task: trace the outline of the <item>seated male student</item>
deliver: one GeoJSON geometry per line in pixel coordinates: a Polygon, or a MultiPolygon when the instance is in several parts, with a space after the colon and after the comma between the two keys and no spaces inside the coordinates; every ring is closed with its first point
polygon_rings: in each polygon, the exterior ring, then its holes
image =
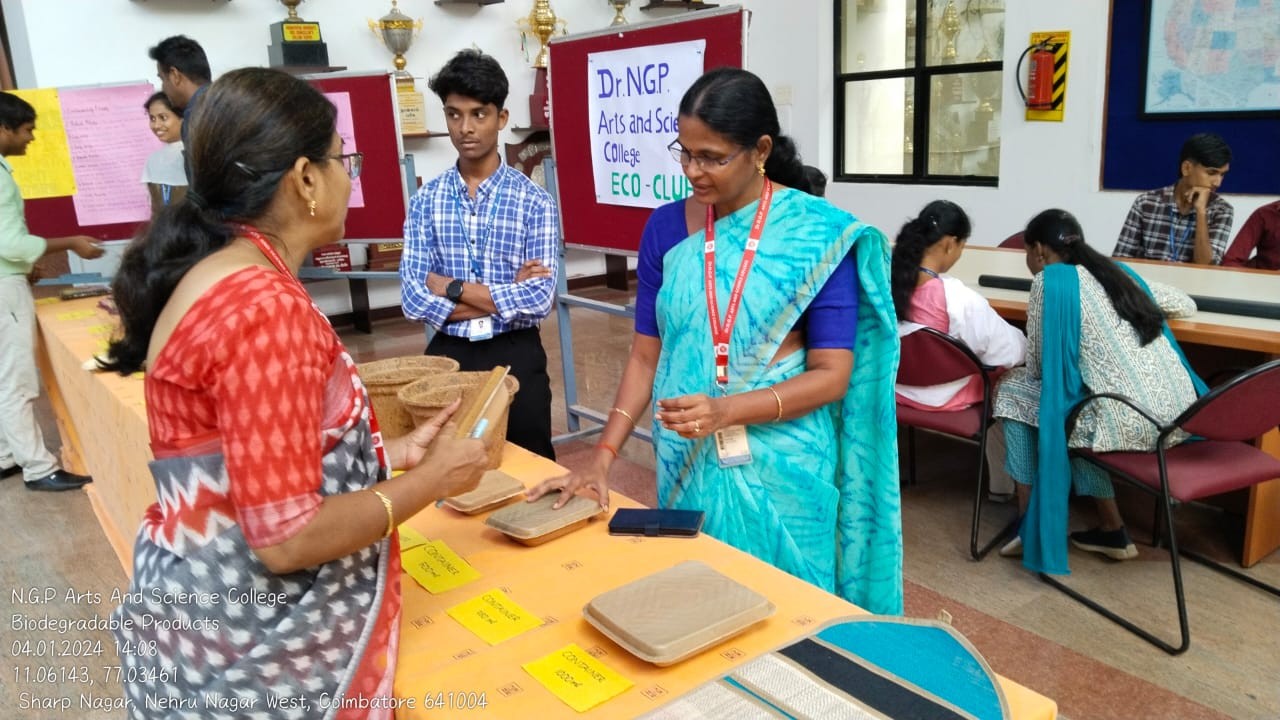
{"type": "Polygon", "coordinates": [[[1246,267],[1270,270],[1280,270],[1280,200],[1260,207],[1252,213],[1241,229],[1221,262],[1225,266],[1246,267]]]}
{"type": "Polygon", "coordinates": [[[1199,133],[1184,141],[1180,155],[1180,179],[1173,185],[1143,193],[1136,198],[1122,228],[1112,256],[1208,265],[1220,263],[1226,250],[1233,219],[1233,207],[1217,193],[1231,162],[1231,149],[1222,137],[1212,133],[1199,133]]]}

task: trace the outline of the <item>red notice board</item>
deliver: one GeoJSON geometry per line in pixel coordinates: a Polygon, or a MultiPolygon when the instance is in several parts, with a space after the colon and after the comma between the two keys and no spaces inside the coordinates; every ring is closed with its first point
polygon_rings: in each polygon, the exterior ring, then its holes
{"type": "Polygon", "coordinates": [[[706,41],[705,70],[726,66],[739,67],[743,66],[746,14],[739,6],[721,9],[697,11],[674,18],[575,35],[553,38],[549,43],[552,152],[556,162],[559,207],[566,244],[602,251],[637,252],[642,232],[651,210],[596,203],[590,152],[587,57],[590,53],[702,39],[706,41]]]}
{"type": "Polygon", "coordinates": [[[304,78],[323,93],[349,93],[357,148],[364,156],[360,178],[363,186],[364,208],[349,208],[344,239],[398,239],[402,237],[406,211],[404,182],[400,163],[398,127],[390,73],[380,72],[366,75],[348,75],[331,77],[309,76],[304,78]]]}

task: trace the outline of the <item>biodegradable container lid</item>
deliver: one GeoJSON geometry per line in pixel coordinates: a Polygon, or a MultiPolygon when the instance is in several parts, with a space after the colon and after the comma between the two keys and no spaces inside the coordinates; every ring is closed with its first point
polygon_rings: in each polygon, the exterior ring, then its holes
{"type": "Polygon", "coordinates": [[[767,598],[698,561],[687,561],[606,592],[589,601],[583,611],[586,620],[616,643],[637,657],[660,666],[674,664],[741,632],[774,612],[775,607],[767,598]]]}
{"type": "Polygon", "coordinates": [[[587,524],[591,518],[604,511],[596,500],[578,496],[574,497],[562,508],[553,511],[552,506],[560,497],[559,493],[551,493],[533,502],[522,502],[511,505],[494,512],[486,518],[486,524],[527,545],[537,545],[573,531],[587,524]]]}
{"type": "Polygon", "coordinates": [[[444,504],[464,514],[476,514],[500,505],[520,495],[525,489],[523,484],[515,478],[499,470],[491,470],[484,474],[476,488],[460,495],[445,499],[444,504]]]}

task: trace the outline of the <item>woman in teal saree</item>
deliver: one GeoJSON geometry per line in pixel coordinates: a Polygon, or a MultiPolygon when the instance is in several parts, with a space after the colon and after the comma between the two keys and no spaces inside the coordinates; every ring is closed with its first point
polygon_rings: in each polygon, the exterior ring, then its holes
{"type": "Polygon", "coordinates": [[[653,430],[660,506],[706,511],[706,533],[876,613],[902,613],[902,549],[893,383],[898,363],[898,342],[888,276],[888,245],[882,233],[810,193],[793,143],[780,133],[772,100],[760,80],[746,71],[724,68],[708,72],[691,87],[681,102],[679,136],[670,146],[694,188],[692,197],[654,210],[642,240],[635,338],[617,396],[591,466],[545,483],[529,492],[535,498],[557,488],[567,495],[588,486],[607,504],[607,471],[644,409],[657,397],[653,430]]]}

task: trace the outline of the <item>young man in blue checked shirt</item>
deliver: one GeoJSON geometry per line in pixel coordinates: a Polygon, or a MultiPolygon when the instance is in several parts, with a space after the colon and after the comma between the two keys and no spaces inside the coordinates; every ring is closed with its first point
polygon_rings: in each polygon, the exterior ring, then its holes
{"type": "Polygon", "coordinates": [[[505,164],[498,153],[498,137],[509,117],[504,105],[508,90],[507,78],[497,60],[473,49],[457,53],[428,84],[441,99],[451,140],[458,153],[458,163],[422,187],[411,200],[404,230],[405,240],[400,268],[403,311],[408,318],[429,324],[437,330],[425,353],[452,357],[464,371],[486,370],[508,364],[520,387],[510,411],[507,440],[553,460],[550,420],[550,383],[538,325],[550,313],[556,287],[558,227],[557,211],[549,195],[518,171],[505,164]]]}

